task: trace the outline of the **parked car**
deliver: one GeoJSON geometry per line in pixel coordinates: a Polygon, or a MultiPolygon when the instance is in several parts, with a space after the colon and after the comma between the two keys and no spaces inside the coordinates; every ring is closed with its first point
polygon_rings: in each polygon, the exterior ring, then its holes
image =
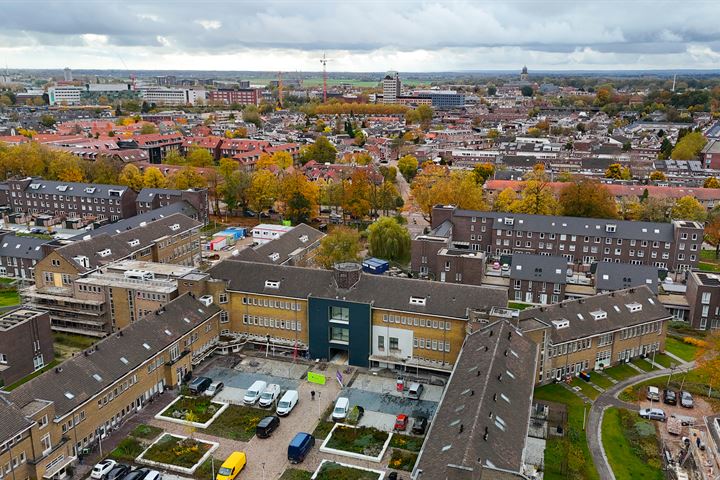
{"type": "Polygon", "coordinates": [[[288,447],[288,459],[291,464],[297,464],[303,462],[307,455],[315,444],[315,439],[312,435],[299,431],[291,441],[288,447]]]}
{"type": "Polygon", "coordinates": [[[95,465],[92,471],[90,476],[92,479],[99,480],[109,473],[118,463],[113,460],[107,459],[102,461],[95,465]]]}
{"type": "Polygon", "coordinates": [[[189,390],[191,394],[196,395],[202,394],[212,383],[212,379],[205,377],[195,377],[189,384],[189,390]]]}
{"type": "Polygon", "coordinates": [[[143,480],[144,477],[149,473],[150,469],[144,468],[138,468],[140,469],[133,470],[123,477],[122,476],[122,480],[143,480]]]}
{"type": "Polygon", "coordinates": [[[413,422],[412,433],[420,435],[424,434],[427,428],[428,424],[428,418],[424,416],[415,416],[413,422]]]}
{"type": "Polygon", "coordinates": [[[407,429],[408,421],[408,416],[404,414],[397,414],[394,426],[394,430],[399,431],[404,431],[407,429]]]}
{"type": "Polygon", "coordinates": [[[336,422],[345,420],[348,414],[349,410],[349,399],[346,397],[339,397],[336,401],[335,407],[332,414],[332,420],[336,422]]]}
{"type": "Polygon", "coordinates": [[[680,394],[680,403],[682,407],[689,408],[693,408],[694,406],[693,398],[691,394],[690,393],[686,391],[682,391],[680,394]]]}
{"type": "Polygon", "coordinates": [[[204,391],[204,395],[212,397],[213,396],[214,396],[218,393],[223,390],[224,386],[223,382],[214,382],[209,385],[209,387],[204,391]]]}
{"type": "Polygon", "coordinates": [[[298,392],[295,390],[287,390],[280,399],[277,406],[276,410],[276,414],[280,416],[285,416],[289,414],[298,402],[299,398],[298,392]]]}
{"type": "Polygon", "coordinates": [[[258,380],[259,381],[255,381],[247,391],[243,399],[243,402],[248,405],[254,405],[259,400],[260,396],[267,386],[267,382],[258,380]]]}
{"type": "Polygon", "coordinates": [[[258,213],[250,209],[246,209],[244,212],[245,217],[250,217],[248,218],[257,217],[258,213]]]}
{"type": "Polygon", "coordinates": [[[157,471],[158,470],[149,469],[145,475],[142,479],[143,480],[162,480],[163,476],[161,472],[157,471]]]}
{"type": "Polygon", "coordinates": [[[416,382],[412,382],[409,386],[407,395],[409,399],[419,400],[424,390],[424,386],[421,384],[416,382]]]}
{"type": "Polygon", "coordinates": [[[646,397],[648,400],[655,401],[660,401],[660,392],[658,388],[653,386],[649,386],[647,389],[646,397]]]}
{"type": "Polygon", "coordinates": [[[105,480],[117,480],[122,478],[130,472],[130,467],[122,464],[118,464],[112,468],[105,476],[105,480]]]}
{"type": "Polygon", "coordinates": [[[501,268],[501,273],[504,277],[505,276],[509,275],[510,271],[510,265],[508,264],[503,264],[501,268]]]}
{"type": "Polygon", "coordinates": [[[677,405],[677,396],[676,392],[670,389],[666,389],[664,390],[663,391],[663,402],[666,404],[673,405],[677,405]]]}
{"type": "Polygon", "coordinates": [[[216,476],[216,480],[234,480],[235,478],[245,466],[247,462],[247,460],[245,452],[241,452],[235,451],[224,461],[216,476]]]}
{"type": "Polygon", "coordinates": [[[273,405],[278,398],[280,394],[281,389],[278,384],[268,384],[261,394],[259,400],[259,405],[262,407],[269,407],[273,405]]]}
{"type": "Polygon", "coordinates": [[[654,408],[644,408],[639,411],[640,417],[649,419],[653,420],[666,421],[667,417],[665,413],[662,409],[654,408]]]}
{"type": "Polygon", "coordinates": [[[267,416],[260,420],[256,427],[256,434],[258,438],[266,438],[270,437],[273,431],[276,430],[280,423],[279,417],[275,416],[267,416]]]}

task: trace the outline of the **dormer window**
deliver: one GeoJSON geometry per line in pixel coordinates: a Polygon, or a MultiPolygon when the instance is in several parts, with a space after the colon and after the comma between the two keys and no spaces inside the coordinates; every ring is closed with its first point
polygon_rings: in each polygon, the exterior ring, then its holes
{"type": "Polygon", "coordinates": [[[108,256],[112,254],[111,249],[104,249],[104,250],[97,252],[100,257],[104,257],[103,258],[108,256]]]}
{"type": "Polygon", "coordinates": [[[140,243],[139,239],[134,239],[128,242],[128,243],[130,247],[134,247],[139,245],[140,243]]]}
{"type": "Polygon", "coordinates": [[[308,237],[307,235],[303,235],[299,237],[300,242],[305,243],[308,241],[308,237]]]}
{"type": "Polygon", "coordinates": [[[556,329],[561,329],[569,327],[570,323],[567,319],[561,319],[557,320],[552,320],[552,323],[556,329]]]}
{"type": "Polygon", "coordinates": [[[96,187],[86,187],[84,191],[85,191],[85,193],[91,194],[95,192],[96,191],[96,187]]]}
{"type": "Polygon", "coordinates": [[[514,218],[505,218],[504,220],[504,224],[512,226],[514,223],[514,218]]]}
{"type": "Polygon", "coordinates": [[[170,228],[172,231],[176,231],[180,229],[180,225],[178,224],[174,224],[170,226],[170,228]]]}
{"type": "Polygon", "coordinates": [[[599,320],[608,318],[607,317],[607,312],[606,312],[602,310],[596,310],[598,311],[594,311],[590,312],[590,313],[594,320],[599,320]]]}
{"type": "Polygon", "coordinates": [[[280,257],[280,254],[276,252],[274,252],[268,256],[274,262],[278,261],[280,257]]]}
{"type": "Polygon", "coordinates": [[[281,282],[277,281],[266,280],[265,283],[265,288],[271,288],[278,289],[281,282]]]}
{"type": "Polygon", "coordinates": [[[59,185],[55,188],[59,191],[64,192],[67,190],[68,186],[66,185],[59,185]]]}
{"type": "Polygon", "coordinates": [[[41,186],[40,184],[36,183],[31,183],[29,186],[31,189],[36,190],[40,188],[41,186]]]}
{"type": "Polygon", "coordinates": [[[425,297],[421,297],[411,296],[409,301],[410,305],[414,305],[425,306],[426,304],[426,299],[425,297]]]}
{"type": "Polygon", "coordinates": [[[642,305],[638,303],[634,302],[636,303],[626,304],[627,309],[632,313],[638,312],[642,310],[642,305]]]}
{"type": "Polygon", "coordinates": [[[606,227],[606,232],[611,233],[615,233],[616,231],[616,225],[612,224],[607,224],[606,227]]]}

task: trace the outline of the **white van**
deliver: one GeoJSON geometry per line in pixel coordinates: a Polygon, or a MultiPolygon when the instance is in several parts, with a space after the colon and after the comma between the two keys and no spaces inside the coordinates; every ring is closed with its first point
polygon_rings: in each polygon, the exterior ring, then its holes
{"type": "Polygon", "coordinates": [[[259,400],[260,396],[267,386],[267,382],[258,380],[259,381],[255,381],[247,391],[243,399],[243,402],[248,405],[253,405],[259,400]]]}
{"type": "Polygon", "coordinates": [[[259,401],[259,405],[262,407],[269,407],[273,405],[280,395],[281,389],[280,385],[276,384],[269,384],[264,390],[261,395],[259,401]]]}
{"type": "Polygon", "coordinates": [[[277,415],[281,416],[285,416],[289,414],[297,403],[299,398],[298,392],[295,390],[287,390],[283,395],[279,401],[276,410],[277,415]]]}
{"type": "Polygon", "coordinates": [[[332,414],[332,420],[336,422],[345,420],[348,414],[349,410],[349,399],[345,397],[339,397],[336,402],[335,407],[332,414]]]}
{"type": "Polygon", "coordinates": [[[421,384],[416,382],[414,382],[410,384],[407,395],[409,399],[419,400],[423,392],[424,388],[425,387],[421,384]]]}

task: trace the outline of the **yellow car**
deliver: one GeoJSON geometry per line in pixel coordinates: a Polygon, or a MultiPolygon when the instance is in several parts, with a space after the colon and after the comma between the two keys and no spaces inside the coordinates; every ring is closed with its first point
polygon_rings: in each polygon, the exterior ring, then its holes
{"type": "Polygon", "coordinates": [[[218,471],[216,478],[216,480],[234,480],[240,471],[243,469],[247,462],[245,453],[236,451],[231,454],[224,462],[218,471]]]}

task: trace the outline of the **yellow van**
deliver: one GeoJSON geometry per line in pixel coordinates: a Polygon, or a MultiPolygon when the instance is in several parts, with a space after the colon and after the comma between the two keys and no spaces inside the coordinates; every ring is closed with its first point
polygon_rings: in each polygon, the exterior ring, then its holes
{"type": "Polygon", "coordinates": [[[239,472],[243,469],[246,464],[246,454],[243,452],[239,452],[235,451],[224,462],[218,471],[216,478],[216,480],[231,480],[235,479],[239,472]]]}

